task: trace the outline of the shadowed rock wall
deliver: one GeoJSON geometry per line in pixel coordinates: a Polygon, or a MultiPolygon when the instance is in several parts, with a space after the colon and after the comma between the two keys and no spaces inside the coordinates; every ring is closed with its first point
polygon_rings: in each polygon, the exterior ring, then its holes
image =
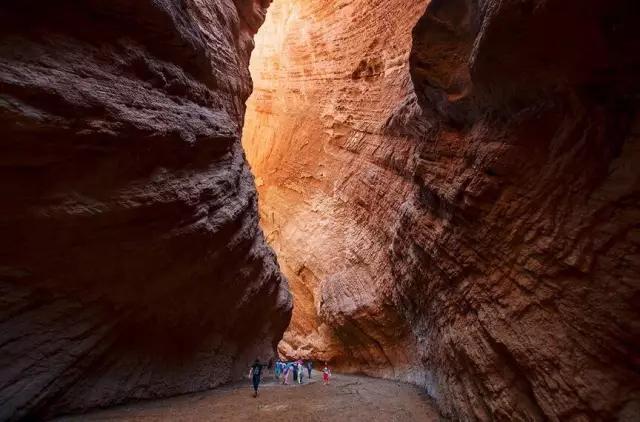
{"type": "Polygon", "coordinates": [[[247,106],[249,119],[243,141],[259,187],[262,223],[296,295],[292,322],[279,348],[285,355],[329,359],[343,369],[408,380],[425,386],[447,415],[464,420],[603,420],[638,417],[639,375],[640,205],[640,126],[637,73],[639,66],[638,6],[632,1],[431,1],[276,1],[257,40],[260,45],[251,65],[257,87],[247,106]]]}
{"type": "Polygon", "coordinates": [[[252,89],[247,67],[254,34],[264,18],[267,1],[240,0],[86,1],[8,1],[0,6],[0,273],[0,419],[37,418],[135,399],[165,396],[213,387],[245,373],[247,363],[255,357],[269,358],[289,321],[292,304],[286,283],[258,225],[255,184],[246,164],[240,142],[246,100],[252,89]]]}
{"type": "Polygon", "coordinates": [[[518,417],[533,420],[605,420],[639,413],[639,357],[640,226],[640,145],[639,84],[636,77],[640,48],[638,4],[627,1],[505,1],[501,2],[433,1],[413,32],[411,74],[425,119],[433,123],[416,155],[416,193],[399,220],[393,247],[396,298],[404,309],[418,338],[428,339],[419,353],[435,382],[428,387],[445,409],[460,417],[507,420],[518,417]]]}

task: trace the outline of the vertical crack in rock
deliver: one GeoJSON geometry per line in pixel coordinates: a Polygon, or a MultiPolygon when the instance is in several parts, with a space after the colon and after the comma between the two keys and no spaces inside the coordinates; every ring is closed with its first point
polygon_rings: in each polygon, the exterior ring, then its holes
{"type": "Polygon", "coordinates": [[[257,356],[268,359],[289,322],[292,305],[287,285],[259,227],[255,187],[240,142],[246,101],[252,89],[248,68],[253,36],[265,17],[266,1],[201,0],[46,2],[30,0],[4,2],[0,8],[0,197],[0,420],[34,419],[132,400],[167,396],[214,387],[244,374],[247,363],[257,356]]]}
{"type": "Polygon", "coordinates": [[[407,380],[423,385],[447,415],[463,420],[606,420],[638,416],[640,383],[638,372],[640,241],[639,174],[640,146],[638,5],[631,1],[526,0],[522,1],[433,0],[333,1],[280,0],[273,3],[251,64],[256,88],[250,100],[243,142],[259,187],[261,223],[291,285],[295,303],[292,321],[279,348],[287,356],[329,360],[342,369],[407,380]]]}

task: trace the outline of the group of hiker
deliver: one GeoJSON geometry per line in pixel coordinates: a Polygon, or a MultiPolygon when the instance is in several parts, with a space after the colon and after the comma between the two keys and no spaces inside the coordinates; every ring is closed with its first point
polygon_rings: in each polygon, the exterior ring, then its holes
{"type": "MultiPolygon", "coordinates": [[[[267,365],[260,363],[259,359],[256,359],[250,370],[249,376],[252,380],[254,391],[254,397],[258,396],[258,390],[261,379],[262,372],[265,366],[270,370],[272,369],[276,380],[278,381],[282,378],[282,385],[288,385],[291,378],[294,383],[302,384],[305,372],[305,370],[310,380],[312,376],[313,362],[310,360],[305,361],[301,360],[292,361],[288,362],[277,359],[274,363],[271,359],[267,365]]],[[[324,384],[328,386],[331,375],[331,372],[326,362],[322,371],[324,384]]]]}
{"type": "Polygon", "coordinates": [[[313,363],[309,360],[305,362],[301,360],[290,362],[284,362],[277,360],[275,364],[274,373],[276,380],[279,380],[282,375],[283,380],[282,385],[289,385],[289,379],[292,378],[293,382],[301,384],[304,377],[305,369],[308,374],[309,380],[312,376],[313,363]]]}

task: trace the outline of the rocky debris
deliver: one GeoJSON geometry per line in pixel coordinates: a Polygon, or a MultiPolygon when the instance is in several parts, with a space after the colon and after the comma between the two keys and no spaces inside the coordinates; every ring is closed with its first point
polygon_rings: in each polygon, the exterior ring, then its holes
{"type": "Polygon", "coordinates": [[[137,399],[165,396],[211,388],[245,373],[245,364],[257,356],[269,358],[289,321],[292,304],[286,283],[259,227],[255,187],[240,142],[246,99],[252,90],[248,67],[253,35],[264,18],[267,1],[177,0],[50,2],[29,0],[4,2],[0,8],[0,193],[0,419],[34,419],[137,399]]]}
{"type": "Polygon", "coordinates": [[[493,1],[451,0],[315,1],[275,2],[256,41],[260,46],[251,64],[257,88],[249,101],[243,143],[259,184],[261,222],[295,293],[293,320],[279,348],[286,356],[330,360],[341,369],[407,380],[424,386],[446,414],[460,420],[606,420],[638,417],[640,382],[638,375],[640,263],[639,227],[640,149],[639,85],[635,75],[639,67],[638,6],[632,1],[561,0],[493,1]]]}

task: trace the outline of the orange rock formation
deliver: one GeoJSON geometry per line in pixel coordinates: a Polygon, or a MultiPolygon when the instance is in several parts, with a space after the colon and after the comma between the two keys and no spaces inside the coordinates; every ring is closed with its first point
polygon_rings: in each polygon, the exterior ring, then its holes
{"type": "Polygon", "coordinates": [[[250,64],[256,88],[249,102],[243,142],[258,185],[262,225],[294,292],[294,318],[279,347],[285,356],[330,360],[343,369],[408,380],[425,386],[447,415],[464,420],[603,420],[637,411],[640,382],[638,377],[640,250],[639,236],[640,152],[639,84],[633,70],[639,67],[638,9],[631,1],[561,0],[494,1],[326,0],[276,0],[256,41],[258,46],[250,64]]]}

